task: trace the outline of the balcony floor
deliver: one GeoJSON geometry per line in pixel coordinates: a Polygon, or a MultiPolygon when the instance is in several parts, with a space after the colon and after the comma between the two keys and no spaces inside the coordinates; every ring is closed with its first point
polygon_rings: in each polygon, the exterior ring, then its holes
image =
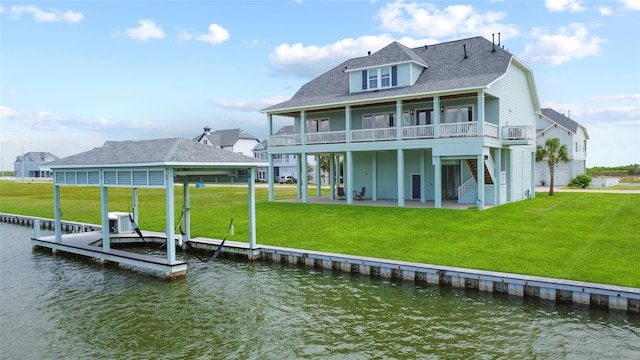
{"type": "MultiPolygon", "coordinates": [[[[375,201],[366,199],[364,200],[354,200],[352,205],[361,206],[372,206],[397,207],[397,200],[379,200],[375,201]]],[[[307,203],[337,205],[347,205],[346,200],[342,200],[332,199],[328,196],[309,196],[307,203]]],[[[442,208],[447,209],[465,210],[471,208],[477,209],[476,204],[460,204],[454,199],[442,199],[442,208]]],[[[435,208],[435,202],[433,201],[420,202],[419,200],[405,200],[404,207],[409,208],[435,208]]],[[[296,198],[291,199],[277,200],[277,202],[294,202],[301,203],[303,199],[296,198]]],[[[493,206],[491,205],[486,205],[485,209],[493,206]]]]}

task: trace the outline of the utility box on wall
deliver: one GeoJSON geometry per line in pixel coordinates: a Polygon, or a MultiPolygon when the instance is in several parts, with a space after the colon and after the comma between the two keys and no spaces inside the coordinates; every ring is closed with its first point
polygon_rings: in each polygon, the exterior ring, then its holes
{"type": "Polygon", "coordinates": [[[133,231],[131,221],[129,217],[129,213],[125,212],[108,212],[109,226],[109,233],[125,233],[133,231]]]}

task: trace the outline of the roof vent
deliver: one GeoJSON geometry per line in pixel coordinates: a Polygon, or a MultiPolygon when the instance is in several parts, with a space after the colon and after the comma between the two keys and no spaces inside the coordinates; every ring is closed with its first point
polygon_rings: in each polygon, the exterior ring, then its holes
{"type": "Polygon", "coordinates": [[[372,55],[371,54],[371,51],[368,51],[368,56],[372,55]]]}
{"type": "Polygon", "coordinates": [[[496,34],[492,33],[492,43],[493,49],[492,47],[492,52],[493,52],[497,51],[495,49],[495,35],[496,34]]]}
{"type": "Polygon", "coordinates": [[[466,44],[463,44],[464,54],[464,58],[462,59],[466,59],[468,58],[466,50],[466,44]]]}

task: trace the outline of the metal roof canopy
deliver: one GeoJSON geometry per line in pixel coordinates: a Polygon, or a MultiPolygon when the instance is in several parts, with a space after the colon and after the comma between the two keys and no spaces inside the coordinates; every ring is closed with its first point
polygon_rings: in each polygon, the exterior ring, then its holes
{"type": "Polygon", "coordinates": [[[249,247],[252,251],[256,247],[255,198],[255,187],[253,176],[258,166],[266,166],[265,162],[243,155],[202,144],[182,138],[130,141],[107,141],[104,146],[51,162],[54,180],[55,230],[56,242],[61,243],[61,227],[60,186],[99,186],[101,190],[102,247],[104,252],[110,252],[110,243],[108,197],[108,188],[113,187],[132,188],[132,203],[134,221],[138,220],[137,203],[137,188],[165,188],[166,206],[167,265],[176,264],[175,242],[174,199],[174,184],[179,183],[183,184],[183,205],[186,239],[190,238],[189,182],[209,183],[216,181],[220,176],[232,179],[246,173],[248,188],[249,232],[249,247]]]}

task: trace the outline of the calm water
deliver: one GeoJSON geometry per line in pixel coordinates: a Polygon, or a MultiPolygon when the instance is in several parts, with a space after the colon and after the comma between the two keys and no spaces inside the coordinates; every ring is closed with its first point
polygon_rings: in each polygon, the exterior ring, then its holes
{"type": "Polygon", "coordinates": [[[536,358],[540,359],[557,358],[640,358],[640,316],[496,296],[490,294],[415,285],[270,263],[251,263],[220,259],[206,265],[188,256],[189,270],[187,279],[169,282],[146,274],[125,269],[106,268],[90,261],[32,250],[29,239],[33,232],[31,228],[1,223],[0,228],[0,358],[5,359],[55,359],[82,358],[105,359],[309,359],[536,358]]]}

